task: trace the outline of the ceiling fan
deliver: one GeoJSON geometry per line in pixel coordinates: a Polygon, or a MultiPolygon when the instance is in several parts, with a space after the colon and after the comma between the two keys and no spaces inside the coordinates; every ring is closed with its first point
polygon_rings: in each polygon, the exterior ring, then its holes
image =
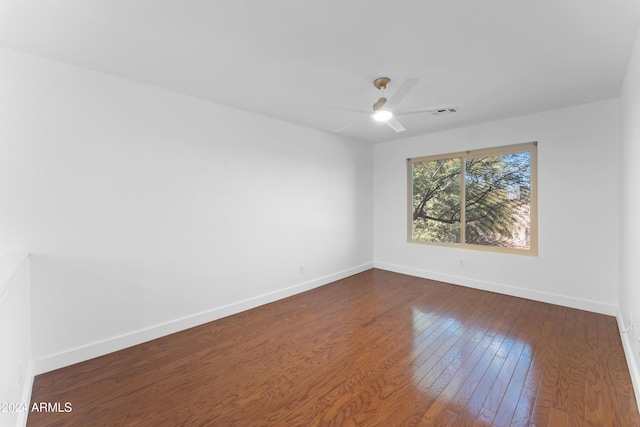
{"type": "Polygon", "coordinates": [[[402,115],[428,112],[434,115],[448,114],[457,112],[460,107],[428,108],[409,110],[397,110],[396,108],[418,82],[419,80],[415,78],[407,78],[389,100],[384,95],[384,91],[392,80],[387,77],[380,77],[373,81],[374,86],[382,92],[383,96],[378,99],[373,105],[371,112],[362,110],[344,109],[351,111],[356,111],[368,114],[369,116],[336,129],[332,132],[338,133],[348,128],[371,118],[377,121],[384,123],[396,132],[402,132],[406,130],[405,128],[395,116],[402,115]]]}

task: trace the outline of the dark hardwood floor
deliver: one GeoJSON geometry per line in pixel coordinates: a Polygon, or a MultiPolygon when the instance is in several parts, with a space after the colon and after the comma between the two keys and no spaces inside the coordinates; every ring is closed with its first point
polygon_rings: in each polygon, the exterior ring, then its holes
{"type": "Polygon", "coordinates": [[[30,412],[28,426],[195,426],[493,426],[640,426],[640,420],[616,322],[613,317],[411,277],[379,270],[371,270],[311,291],[112,354],[35,377],[32,402],[70,402],[71,413],[30,412]]]}

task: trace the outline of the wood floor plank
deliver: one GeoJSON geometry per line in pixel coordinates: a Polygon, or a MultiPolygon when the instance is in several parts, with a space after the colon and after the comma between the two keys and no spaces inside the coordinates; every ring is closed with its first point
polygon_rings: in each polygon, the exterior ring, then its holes
{"type": "Polygon", "coordinates": [[[567,414],[561,410],[553,406],[550,410],[550,414],[548,422],[548,426],[557,426],[559,427],[567,425],[567,414]]]}
{"type": "Polygon", "coordinates": [[[505,361],[505,355],[509,354],[514,343],[514,340],[509,338],[509,334],[513,326],[513,319],[518,317],[524,306],[524,301],[513,299],[504,312],[503,324],[495,335],[496,340],[489,346],[488,352],[488,356],[491,360],[463,410],[463,412],[457,421],[457,425],[466,426],[472,425],[479,421],[478,418],[487,399],[498,399],[498,396],[490,396],[489,393],[500,372],[505,361]]]}
{"type": "MultiPolygon", "coordinates": [[[[407,385],[411,384],[417,378],[423,375],[426,371],[430,372],[438,368],[433,364],[444,363],[449,367],[449,363],[443,362],[446,358],[447,353],[458,339],[457,331],[465,329],[464,326],[473,323],[473,317],[468,318],[461,323],[458,319],[462,314],[461,306],[468,304],[479,303],[478,299],[473,299],[471,295],[461,297],[451,301],[452,305],[445,305],[438,307],[439,311],[436,322],[427,322],[428,326],[414,323],[414,357],[410,360],[411,365],[416,367],[412,373],[405,372],[403,385],[395,389],[396,394],[405,390],[407,385]]],[[[366,391],[376,397],[372,401],[373,405],[369,405],[377,411],[385,411],[389,401],[384,395],[380,396],[376,389],[383,390],[383,385],[389,383],[389,378],[381,378],[366,391]]],[[[401,362],[394,365],[389,371],[384,373],[385,377],[396,375],[395,371],[407,361],[397,361],[401,362]]],[[[424,313],[419,310],[414,313],[414,318],[420,319],[424,313]]],[[[429,390],[421,390],[428,396],[432,395],[429,390]]]]}
{"type": "MultiPolygon", "coordinates": [[[[498,312],[503,308],[506,301],[504,297],[493,294],[487,293],[484,296],[476,291],[468,291],[470,299],[467,305],[464,306],[455,314],[461,318],[467,313],[467,314],[478,322],[472,328],[483,335],[481,353],[485,352],[490,343],[494,341],[496,326],[502,324],[502,319],[491,320],[492,324],[484,325],[485,321],[478,321],[485,316],[477,317],[477,313],[498,312]],[[486,302],[488,298],[489,303],[486,302]]],[[[417,383],[416,392],[393,412],[389,419],[380,425],[392,425],[396,424],[406,426],[430,424],[429,420],[425,418],[437,397],[420,388],[419,383],[417,383]]],[[[458,414],[451,411],[447,410],[447,417],[455,420],[458,414]]],[[[461,372],[466,370],[461,368],[461,372]]]]}
{"type": "MultiPolygon", "coordinates": [[[[444,389],[439,393],[437,398],[433,404],[428,408],[423,409],[425,413],[421,420],[422,423],[429,425],[445,425],[450,421],[454,421],[458,418],[459,414],[454,411],[448,409],[454,398],[460,391],[466,382],[470,375],[470,371],[475,370],[482,356],[492,341],[492,337],[487,334],[487,330],[483,328],[473,328],[472,326],[468,329],[475,334],[472,340],[468,341],[467,345],[462,351],[463,358],[458,360],[462,363],[450,365],[451,371],[453,375],[444,389]]],[[[485,309],[489,311],[499,308],[499,299],[492,297],[482,311],[478,310],[468,319],[475,322],[485,309]]],[[[462,402],[458,401],[457,404],[466,404],[466,401],[462,402]]]]}
{"type": "Polygon", "coordinates": [[[95,359],[35,377],[31,402],[71,402],[72,412],[30,412],[28,426],[163,426],[186,425],[254,426],[455,426],[603,425],[640,426],[640,420],[615,318],[611,317],[373,269],[317,289],[95,359]]]}
{"type": "Polygon", "coordinates": [[[596,319],[596,315],[592,313],[586,313],[586,340],[585,367],[586,372],[585,395],[585,417],[589,419],[592,426],[603,426],[605,417],[604,415],[605,407],[605,394],[602,389],[600,365],[598,358],[599,358],[596,319]]]}
{"type": "MultiPolygon", "coordinates": [[[[517,339],[522,347],[515,367],[512,371],[512,374],[499,407],[494,411],[495,415],[491,424],[500,425],[510,425],[519,402],[519,399],[525,386],[525,383],[529,369],[533,361],[532,359],[533,355],[528,342],[533,339],[537,331],[535,329],[531,329],[531,325],[527,325],[523,323],[517,339]]],[[[537,319],[539,311],[541,310],[541,304],[530,305],[526,316],[521,316],[521,319],[531,322],[531,319],[537,319]]],[[[514,358],[517,353],[514,352],[514,358]]]]}
{"type": "Polygon", "coordinates": [[[598,342],[598,357],[601,381],[603,382],[600,387],[603,394],[603,400],[605,407],[610,408],[609,410],[603,412],[603,425],[623,425],[620,412],[620,406],[616,404],[617,398],[616,387],[609,387],[608,384],[615,384],[614,372],[611,368],[612,360],[615,357],[609,344],[609,331],[606,323],[614,319],[600,315],[596,315],[596,330],[598,342]]]}
{"type": "Polygon", "coordinates": [[[530,362],[516,406],[512,415],[511,421],[509,425],[516,426],[528,426],[530,421],[532,411],[536,396],[541,374],[541,365],[536,362],[540,359],[541,347],[537,345],[543,332],[544,323],[548,316],[550,305],[539,303],[534,304],[540,307],[536,317],[531,322],[532,331],[527,341],[527,345],[523,351],[523,357],[529,358],[530,362]]]}
{"type": "Polygon", "coordinates": [[[587,351],[586,344],[586,319],[585,312],[578,310],[571,310],[570,313],[574,319],[574,327],[572,333],[573,337],[570,341],[572,344],[567,351],[571,356],[569,359],[570,369],[569,392],[569,400],[567,403],[567,426],[579,426],[584,424],[585,414],[585,384],[586,378],[585,355],[587,351]]]}
{"type": "MultiPolygon", "coordinates": [[[[437,338],[454,322],[440,313],[429,309],[429,302],[416,301],[418,309],[412,309],[411,318],[413,333],[413,338],[411,341],[412,351],[410,352],[403,350],[404,358],[397,361],[396,366],[403,367],[413,363],[416,358],[424,352],[429,350],[430,343],[437,342],[437,338]]],[[[437,287],[441,289],[440,297],[443,298],[443,304],[438,308],[444,311],[460,303],[460,299],[452,298],[455,288],[450,286],[443,286],[443,284],[433,284],[437,287]]],[[[348,407],[353,408],[354,402],[344,401],[341,402],[331,401],[331,404],[324,409],[327,414],[336,413],[340,413],[341,407],[348,407]]],[[[403,391],[404,387],[411,384],[411,381],[406,381],[406,383],[395,389],[395,394],[400,395],[403,391]]],[[[340,393],[341,397],[355,396],[354,398],[360,399],[355,390],[348,394],[340,393]]],[[[369,360],[370,356],[365,353],[364,358],[369,360]]],[[[360,389],[360,393],[369,391],[360,389]]],[[[378,326],[374,326],[374,330],[378,330],[378,326]]],[[[362,361],[357,364],[362,366],[362,361]]],[[[322,420],[324,424],[328,421],[322,420]]],[[[309,423],[308,419],[304,422],[309,423]]]]}
{"type": "MultiPolygon", "coordinates": [[[[570,389],[571,373],[571,360],[575,358],[576,354],[571,347],[563,346],[558,375],[556,380],[553,407],[562,413],[567,414],[570,389]]],[[[575,330],[575,318],[573,314],[573,310],[566,310],[566,314],[564,324],[564,330],[561,336],[562,342],[570,341],[575,330]]]]}
{"type": "Polygon", "coordinates": [[[555,306],[550,309],[550,313],[543,326],[543,340],[537,344],[545,347],[541,350],[539,383],[536,397],[531,416],[531,424],[538,426],[547,425],[552,411],[553,404],[556,399],[554,395],[560,368],[564,346],[564,342],[562,336],[566,314],[566,307],[555,306]]]}
{"type": "Polygon", "coordinates": [[[524,351],[527,345],[526,341],[531,331],[527,324],[532,317],[531,306],[527,304],[515,322],[515,327],[510,338],[514,340],[514,344],[509,352],[505,357],[504,363],[496,380],[489,391],[490,398],[486,399],[482,409],[477,418],[476,423],[504,425],[511,419],[519,397],[530,361],[526,354],[522,357],[524,351]],[[500,418],[495,420],[501,408],[500,418]]]}

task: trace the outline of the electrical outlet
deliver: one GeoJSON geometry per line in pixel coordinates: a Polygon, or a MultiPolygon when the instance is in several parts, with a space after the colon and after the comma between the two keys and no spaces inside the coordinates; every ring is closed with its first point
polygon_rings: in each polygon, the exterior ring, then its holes
{"type": "Polygon", "coordinates": [[[299,272],[300,274],[304,273],[304,266],[305,265],[301,264],[299,266],[299,272]]]}
{"type": "Polygon", "coordinates": [[[459,261],[459,267],[464,267],[464,261],[465,260],[461,259],[459,261]]]}

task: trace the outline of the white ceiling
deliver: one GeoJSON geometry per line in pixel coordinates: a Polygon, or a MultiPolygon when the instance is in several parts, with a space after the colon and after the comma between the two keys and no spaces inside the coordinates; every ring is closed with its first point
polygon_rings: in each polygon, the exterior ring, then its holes
{"type": "Polygon", "coordinates": [[[371,82],[379,76],[392,78],[387,97],[409,76],[420,80],[400,106],[404,108],[460,106],[458,114],[436,117],[426,113],[399,117],[408,131],[398,134],[382,124],[367,119],[341,132],[346,136],[374,143],[471,124],[617,97],[640,21],[640,0],[398,0],[386,2],[373,0],[0,0],[0,45],[138,81],[328,132],[366,117],[364,113],[326,108],[330,106],[369,110],[380,94],[371,82]]]}

